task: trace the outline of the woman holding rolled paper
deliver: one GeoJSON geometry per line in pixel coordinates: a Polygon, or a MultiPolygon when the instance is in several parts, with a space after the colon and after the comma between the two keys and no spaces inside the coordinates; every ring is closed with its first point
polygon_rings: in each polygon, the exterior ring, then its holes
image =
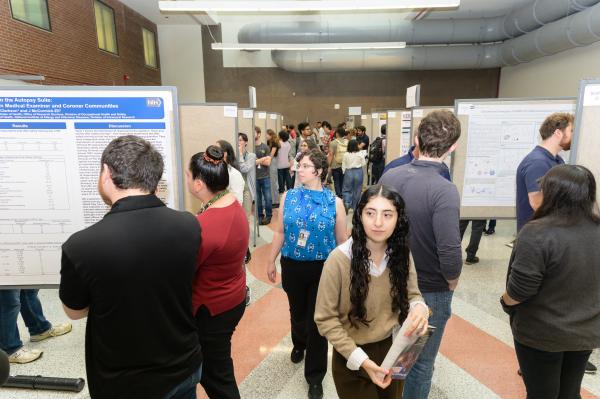
{"type": "Polygon", "coordinates": [[[330,254],[325,264],[319,286],[315,316],[315,321],[321,334],[333,344],[332,369],[334,382],[340,399],[355,398],[397,399],[402,397],[402,381],[392,379],[389,371],[379,366],[392,345],[392,333],[405,323],[402,332],[407,337],[419,336],[427,333],[429,310],[418,289],[416,271],[410,259],[408,245],[408,221],[403,200],[397,192],[383,185],[373,185],[363,193],[353,217],[352,237],[330,254]]]}

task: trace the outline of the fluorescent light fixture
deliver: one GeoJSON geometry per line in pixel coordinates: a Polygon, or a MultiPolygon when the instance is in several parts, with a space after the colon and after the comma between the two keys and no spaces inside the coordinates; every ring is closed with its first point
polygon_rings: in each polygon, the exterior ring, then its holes
{"type": "Polygon", "coordinates": [[[169,1],[159,1],[159,10],[165,12],[296,12],[329,11],[379,10],[420,9],[439,8],[457,8],[460,4],[460,0],[304,0],[300,1],[288,0],[277,1],[253,0],[171,0],[169,1]]]}
{"type": "Polygon", "coordinates": [[[273,43],[269,44],[265,43],[212,43],[212,50],[245,50],[249,51],[266,50],[295,51],[333,50],[364,50],[387,49],[399,49],[407,47],[405,42],[366,42],[364,43],[314,43],[316,44],[296,43],[287,44],[283,43],[273,43]]]}
{"type": "Polygon", "coordinates": [[[43,81],[45,80],[45,76],[37,75],[0,75],[0,79],[10,80],[31,81],[43,81]]]}

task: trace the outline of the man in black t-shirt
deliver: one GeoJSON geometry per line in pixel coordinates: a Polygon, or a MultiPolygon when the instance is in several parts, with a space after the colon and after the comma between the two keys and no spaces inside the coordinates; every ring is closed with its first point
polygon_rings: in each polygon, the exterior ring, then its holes
{"type": "Polygon", "coordinates": [[[357,135],[356,140],[358,141],[360,150],[368,150],[369,148],[369,138],[367,134],[366,136],[366,128],[361,125],[357,127],[357,135]]]}
{"type": "Polygon", "coordinates": [[[196,258],[200,242],[200,227],[195,217],[190,214],[169,209],[155,194],[164,167],[161,155],[146,141],[134,136],[125,136],[113,140],[103,151],[98,189],[102,199],[112,208],[101,221],[73,235],[63,245],[60,291],[60,297],[67,315],[73,319],[88,317],[85,348],[86,366],[89,390],[92,399],[182,398],[194,392],[200,380],[202,357],[192,311],[192,283],[196,268],[196,258]]]}

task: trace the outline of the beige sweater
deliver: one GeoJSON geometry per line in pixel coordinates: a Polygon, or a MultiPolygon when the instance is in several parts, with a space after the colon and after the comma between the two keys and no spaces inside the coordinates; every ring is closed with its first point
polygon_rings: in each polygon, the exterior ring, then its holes
{"type": "MultiPolygon", "coordinates": [[[[398,325],[398,313],[393,313],[391,307],[391,287],[388,268],[378,277],[371,275],[368,295],[365,301],[366,318],[371,320],[369,328],[360,323],[357,328],[353,327],[347,317],[351,307],[350,296],[350,259],[338,246],[329,256],[325,264],[320,281],[314,318],[321,335],[325,337],[341,355],[348,359],[357,346],[369,343],[378,342],[390,336],[394,327],[398,325]]],[[[407,287],[409,302],[424,301],[418,288],[417,277],[414,265],[411,259],[409,267],[409,275],[407,287]]]]}

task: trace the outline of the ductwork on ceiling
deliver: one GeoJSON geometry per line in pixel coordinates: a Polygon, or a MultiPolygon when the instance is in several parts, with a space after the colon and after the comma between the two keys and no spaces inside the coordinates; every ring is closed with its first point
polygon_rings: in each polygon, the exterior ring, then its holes
{"type": "Polygon", "coordinates": [[[295,51],[272,51],[273,62],[283,69],[296,72],[341,71],[366,71],[491,68],[521,63],[579,46],[587,45],[600,40],[600,0],[536,0],[531,4],[514,11],[503,17],[480,19],[404,21],[394,24],[354,27],[321,23],[250,24],[239,30],[238,39],[239,43],[327,43],[405,41],[411,47],[394,50],[295,51]],[[503,43],[481,44],[499,41],[503,43]]]}

